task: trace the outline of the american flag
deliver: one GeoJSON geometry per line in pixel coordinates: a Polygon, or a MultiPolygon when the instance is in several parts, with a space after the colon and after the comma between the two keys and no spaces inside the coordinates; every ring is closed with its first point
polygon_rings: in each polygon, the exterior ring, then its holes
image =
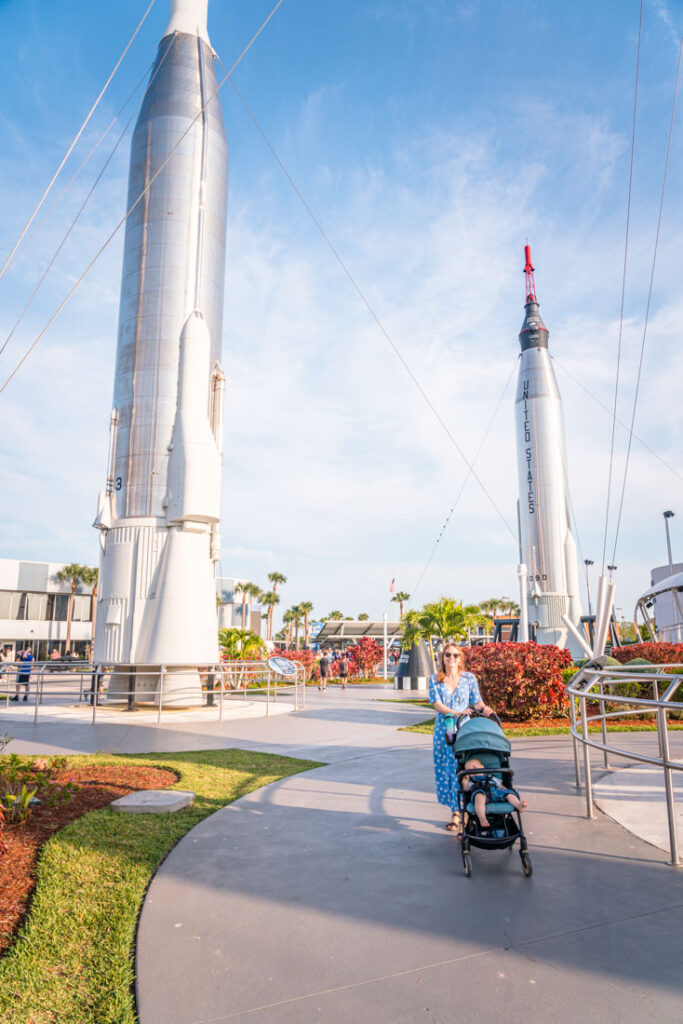
{"type": "Polygon", "coordinates": [[[395,584],[396,582],[395,575],[392,579],[389,589],[389,594],[393,594],[395,590],[395,584]]]}

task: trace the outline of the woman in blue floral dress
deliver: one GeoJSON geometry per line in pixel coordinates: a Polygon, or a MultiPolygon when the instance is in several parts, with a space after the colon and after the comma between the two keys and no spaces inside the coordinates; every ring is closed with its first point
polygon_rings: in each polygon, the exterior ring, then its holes
{"type": "Polygon", "coordinates": [[[451,748],[446,742],[446,717],[450,715],[457,716],[471,707],[488,715],[492,711],[482,700],[475,674],[462,670],[463,660],[463,650],[452,642],[447,642],[439,656],[440,671],[430,677],[429,700],[437,713],[433,735],[433,753],[437,800],[450,808],[452,813],[451,821],[445,826],[448,831],[459,832],[457,764],[451,748]]]}

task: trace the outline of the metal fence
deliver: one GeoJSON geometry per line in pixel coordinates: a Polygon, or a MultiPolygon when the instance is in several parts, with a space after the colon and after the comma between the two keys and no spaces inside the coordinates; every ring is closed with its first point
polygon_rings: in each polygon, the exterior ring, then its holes
{"type": "Polygon", "coordinates": [[[85,661],[63,662],[32,662],[29,680],[26,665],[22,662],[3,663],[0,667],[0,702],[8,711],[10,702],[23,701],[32,704],[34,724],[38,722],[41,708],[67,707],[74,702],[91,707],[92,723],[96,723],[98,709],[111,708],[132,712],[156,710],[158,724],[164,712],[186,708],[193,708],[202,707],[214,710],[219,721],[223,719],[224,708],[230,701],[254,699],[265,704],[265,715],[269,716],[271,703],[276,703],[279,697],[293,697],[293,711],[304,710],[306,702],[305,669],[299,662],[291,662],[292,674],[288,676],[273,671],[267,661],[229,661],[201,667],[186,665],[139,667],[113,667],[85,661]]]}
{"type": "MultiPolygon", "coordinates": [[[[582,783],[579,746],[582,746],[587,816],[595,818],[590,753],[591,747],[602,752],[604,769],[610,768],[610,756],[652,765],[662,769],[667,811],[671,864],[677,866],[681,865],[677,832],[673,772],[683,770],[683,762],[672,759],[670,752],[668,718],[673,713],[683,714],[683,702],[672,699],[683,682],[683,676],[669,673],[667,669],[683,672],[682,665],[665,665],[637,670],[628,666],[608,667],[592,662],[579,670],[567,687],[570,709],[576,784],[581,789],[582,783]],[[620,722],[634,716],[652,716],[655,723],[659,756],[646,755],[609,742],[608,723],[620,722]],[[589,727],[596,724],[601,727],[599,733],[589,733],[589,727]]],[[[620,743],[627,734],[621,733],[620,743]]]]}

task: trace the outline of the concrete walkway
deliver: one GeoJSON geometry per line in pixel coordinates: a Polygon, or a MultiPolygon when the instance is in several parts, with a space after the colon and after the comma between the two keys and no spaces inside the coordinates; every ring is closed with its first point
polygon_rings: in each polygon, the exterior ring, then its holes
{"type": "MultiPolygon", "coordinates": [[[[487,1024],[678,1022],[681,1015],[683,874],[666,865],[666,855],[602,815],[589,822],[572,780],[571,746],[566,738],[520,739],[513,744],[518,784],[531,803],[525,823],[535,868],[532,880],[523,877],[518,853],[473,851],[474,873],[470,880],[463,875],[457,840],[443,830],[444,814],[433,796],[430,738],[396,732],[396,724],[421,715],[404,705],[369,704],[368,695],[326,695],[301,716],[277,720],[280,742],[252,741],[254,746],[329,761],[327,765],[253,793],[205,820],[176,847],[155,876],[142,913],[138,939],[138,995],[141,1024],[215,1024],[232,1021],[269,1024],[447,1022],[470,1019],[487,1024]]],[[[650,733],[628,738],[645,750],[655,741],[650,733]]]]}

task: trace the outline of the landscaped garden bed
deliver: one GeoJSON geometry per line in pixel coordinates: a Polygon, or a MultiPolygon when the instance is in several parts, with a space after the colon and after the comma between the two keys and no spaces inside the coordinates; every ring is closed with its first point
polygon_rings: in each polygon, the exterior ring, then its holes
{"type": "MultiPolygon", "coordinates": [[[[29,809],[30,816],[26,822],[5,826],[4,837],[6,849],[4,855],[0,856],[0,954],[6,949],[25,914],[34,888],[38,856],[42,845],[61,828],[90,811],[109,805],[112,801],[133,791],[165,788],[177,782],[179,777],[171,771],[150,766],[121,764],[81,766],[70,769],[68,761],[55,775],[55,785],[72,794],[68,799],[56,802],[54,806],[40,805],[29,809]]],[[[30,773],[32,765],[30,759],[22,759],[22,764],[30,773]]],[[[42,757],[33,763],[46,762],[42,757]]],[[[4,758],[5,765],[10,758],[4,758]]]]}
{"type": "MultiPolygon", "coordinates": [[[[134,943],[137,920],[147,887],[159,864],[179,840],[200,821],[223,806],[260,787],[297,772],[317,766],[313,762],[240,750],[212,750],[166,754],[73,756],[68,759],[57,785],[80,786],[72,797],[40,812],[37,807],[29,820],[28,833],[42,821],[42,835],[31,840],[39,853],[31,877],[36,879],[34,893],[27,908],[28,890],[23,896],[25,911],[18,909],[19,926],[12,936],[5,932],[5,949],[0,964],[0,1023],[7,1024],[135,1024],[134,973],[134,943]],[[168,787],[169,781],[178,788],[196,793],[193,805],[173,814],[120,814],[103,805],[133,789],[168,787]],[[59,808],[72,816],[64,819],[54,814],[59,808]]],[[[7,869],[11,885],[18,861],[10,862],[13,827],[10,823],[3,832],[10,851],[0,855],[0,871],[7,869]]],[[[0,772],[10,759],[1,756],[0,772]]],[[[24,757],[21,764],[30,765],[34,759],[24,757]]]]}

